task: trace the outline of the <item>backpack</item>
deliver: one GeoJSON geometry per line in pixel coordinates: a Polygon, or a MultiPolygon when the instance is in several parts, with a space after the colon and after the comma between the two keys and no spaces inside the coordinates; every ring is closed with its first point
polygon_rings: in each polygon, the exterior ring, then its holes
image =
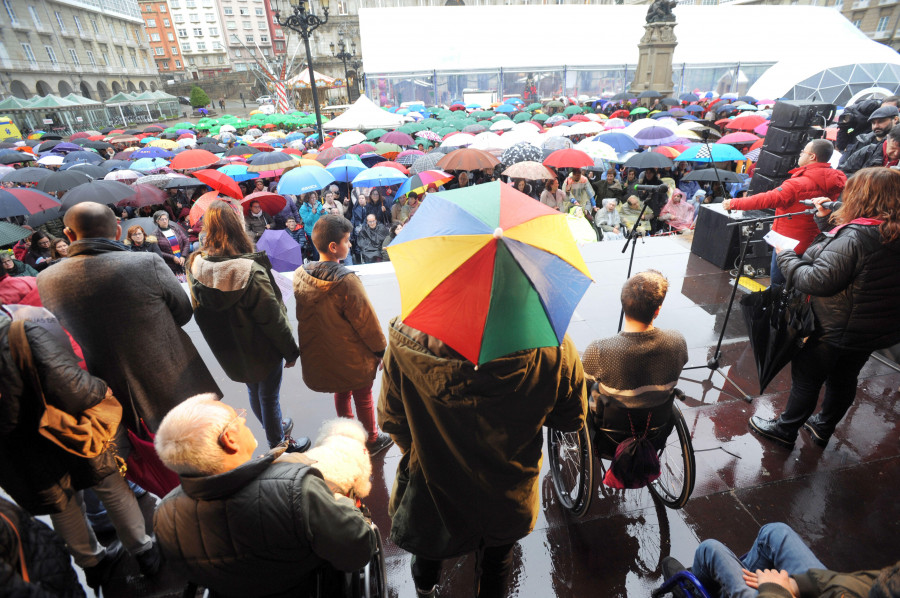
{"type": "Polygon", "coordinates": [[[630,413],[627,414],[632,433],[631,437],[618,444],[609,469],[604,477],[603,482],[608,487],[619,489],[635,489],[647,486],[660,476],[660,465],[657,451],[647,436],[650,426],[652,412],[648,414],[643,434],[639,438],[635,432],[630,413]]]}

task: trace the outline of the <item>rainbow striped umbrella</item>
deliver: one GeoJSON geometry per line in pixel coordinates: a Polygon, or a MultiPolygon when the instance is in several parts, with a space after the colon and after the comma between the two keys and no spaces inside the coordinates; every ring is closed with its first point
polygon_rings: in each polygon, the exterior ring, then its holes
{"type": "Polygon", "coordinates": [[[400,284],[403,322],[443,341],[473,363],[481,364],[519,350],[560,345],[575,308],[591,282],[590,275],[568,227],[565,216],[500,182],[430,194],[387,250],[400,284]]]}

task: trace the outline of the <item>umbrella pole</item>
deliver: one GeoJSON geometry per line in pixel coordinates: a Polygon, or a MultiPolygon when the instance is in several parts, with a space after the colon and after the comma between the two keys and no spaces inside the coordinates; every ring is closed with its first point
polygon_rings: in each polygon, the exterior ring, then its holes
{"type": "Polygon", "coordinates": [[[804,214],[804,212],[772,216],[768,216],[729,223],[727,227],[740,226],[742,232],[747,231],[743,238],[737,271],[726,311],[713,357],[709,359],[706,365],[692,366],[685,366],[682,371],[687,370],[707,368],[718,373],[727,380],[742,394],[742,398],[748,403],[752,403],[752,397],[723,372],[720,368],[721,347],[743,270],[746,256],[752,237],[751,232],[756,224],[773,221],[780,218],[790,218],[798,214],[804,214]]]}

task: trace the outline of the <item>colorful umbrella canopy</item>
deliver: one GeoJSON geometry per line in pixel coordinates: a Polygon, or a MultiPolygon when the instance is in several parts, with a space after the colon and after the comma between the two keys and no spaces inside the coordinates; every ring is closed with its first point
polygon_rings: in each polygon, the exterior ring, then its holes
{"type": "Polygon", "coordinates": [[[500,161],[488,152],[472,148],[461,148],[453,151],[440,158],[436,165],[438,167],[445,170],[464,170],[468,171],[493,169],[500,161]]]}
{"type": "Polygon", "coordinates": [[[333,175],[337,181],[348,183],[352,181],[357,175],[369,169],[362,161],[354,158],[342,157],[334,160],[324,168],[333,175]]]}
{"type": "Polygon", "coordinates": [[[591,156],[584,152],[576,149],[561,149],[553,152],[542,162],[546,166],[551,166],[555,168],[582,168],[594,166],[594,160],[591,156]]]}
{"type": "Polygon", "coordinates": [[[401,289],[402,318],[405,323],[443,341],[470,361],[479,365],[516,351],[561,344],[573,312],[591,281],[590,275],[569,231],[565,216],[502,183],[496,182],[430,195],[388,249],[401,289]]]}
{"type": "Polygon", "coordinates": [[[403,146],[414,146],[416,143],[412,137],[405,133],[397,131],[393,131],[382,135],[379,139],[380,142],[388,143],[403,146]]]}
{"type": "Polygon", "coordinates": [[[191,208],[189,214],[189,223],[192,228],[196,226],[199,222],[212,202],[219,200],[223,201],[228,204],[239,214],[241,210],[241,206],[237,201],[227,197],[219,196],[215,191],[211,191],[200,196],[191,208]]]}
{"type": "Polygon", "coordinates": [[[167,194],[156,186],[148,184],[136,184],[131,187],[135,192],[135,194],[122,200],[115,205],[122,207],[128,206],[136,208],[161,204],[165,202],[167,198],[167,194]]]}
{"type": "Polygon", "coordinates": [[[293,272],[303,264],[302,248],[290,235],[286,230],[265,230],[257,243],[257,248],[266,252],[273,269],[278,272],[293,272]]]}
{"type": "Polygon", "coordinates": [[[297,160],[294,156],[280,152],[264,152],[250,156],[249,161],[248,172],[261,172],[278,170],[297,165],[297,160]]]}
{"type": "Polygon", "coordinates": [[[767,120],[764,116],[753,114],[749,114],[737,117],[725,124],[725,128],[730,130],[745,131],[752,131],[767,120]]]}
{"type": "Polygon", "coordinates": [[[218,162],[220,157],[210,152],[202,149],[193,149],[182,152],[176,155],[169,165],[170,168],[177,170],[201,168],[209,166],[218,162]]]}
{"type": "Polygon", "coordinates": [[[513,178],[531,180],[547,180],[556,178],[554,174],[545,166],[537,161],[520,161],[507,168],[502,172],[503,176],[507,176],[513,178]]]}
{"type": "Polygon", "coordinates": [[[221,167],[217,169],[221,173],[225,174],[237,182],[240,182],[254,179],[259,177],[259,173],[252,173],[248,172],[246,164],[229,164],[229,165],[221,167]]]}
{"type": "Polygon", "coordinates": [[[690,146],[674,160],[678,161],[709,162],[719,162],[736,160],[740,161],[746,159],[742,153],[731,145],[715,143],[710,145],[704,144],[694,144],[690,146]]]}
{"type": "Polygon", "coordinates": [[[379,165],[358,174],[352,181],[352,185],[366,187],[387,186],[396,184],[400,184],[406,181],[408,177],[394,168],[381,166],[379,165]]]}
{"type": "Polygon", "coordinates": [[[279,194],[265,191],[248,194],[240,203],[245,216],[250,214],[251,203],[258,202],[262,211],[273,216],[279,213],[286,205],[286,198],[279,194]]]}
{"type": "Polygon", "coordinates": [[[14,189],[0,189],[0,218],[28,215],[59,206],[59,201],[55,198],[44,192],[34,189],[16,188],[14,189]]]}
{"type": "Polygon", "coordinates": [[[308,166],[303,166],[289,171],[282,176],[277,186],[277,192],[280,194],[291,194],[298,195],[314,191],[318,191],[335,181],[335,177],[324,168],[308,166]]]}
{"type": "Polygon", "coordinates": [[[418,173],[412,176],[399,187],[396,193],[396,197],[402,197],[412,192],[421,194],[426,190],[429,185],[433,184],[439,187],[454,179],[454,177],[448,173],[437,170],[431,170],[418,173]]]}
{"type": "Polygon", "coordinates": [[[212,169],[195,170],[192,174],[195,178],[209,186],[220,194],[226,195],[238,199],[243,198],[243,193],[236,181],[225,173],[212,169]]]}
{"type": "Polygon", "coordinates": [[[752,144],[759,140],[758,136],[752,133],[742,132],[735,132],[724,135],[723,137],[716,141],[716,143],[723,143],[735,145],[736,144],[752,144]]]}

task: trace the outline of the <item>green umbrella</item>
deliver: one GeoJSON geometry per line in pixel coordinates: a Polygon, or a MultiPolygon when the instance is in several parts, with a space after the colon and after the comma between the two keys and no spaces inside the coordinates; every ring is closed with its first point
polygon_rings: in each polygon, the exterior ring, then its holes
{"type": "Polygon", "coordinates": [[[513,121],[517,123],[530,121],[532,116],[530,112],[520,112],[513,117],[513,121]]]}
{"type": "Polygon", "coordinates": [[[173,125],[173,126],[175,130],[182,129],[191,129],[195,127],[196,126],[192,123],[188,122],[184,122],[173,125]]]}
{"type": "Polygon", "coordinates": [[[569,115],[582,114],[583,110],[580,106],[572,105],[564,109],[564,114],[569,115]]]}
{"type": "Polygon", "coordinates": [[[472,116],[478,119],[488,119],[492,118],[495,114],[492,110],[482,110],[478,111],[472,112],[472,116]]]}
{"type": "Polygon", "coordinates": [[[540,114],[536,114],[530,119],[542,123],[548,119],[550,117],[546,114],[541,113],[540,114]]]}
{"type": "Polygon", "coordinates": [[[447,127],[439,129],[434,132],[439,136],[443,137],[451,133],[454,133],[458,131],[456,128],[448,127],[447,127]]]}
{"type": "Polygon", "coordinates": [[[379,142],[375,146],[375,152],[381,155],[388,153],[398,153],[402,151],[402,149],[399,145],[390,143],[379,142]]]}
{"type": "Polygon", "coordinates": [[[414,123],[407,123],[397,128],[398,131],[411,135],[413,135],[417,130],[414,125],[414,123]]]}
{"type": "Polygon", "coordinates": [[[563,108],[564,106],[562,102],[557,100],[552,100],[546,104],[547,107],[552,108],[563,108]]]}
{"type": "Polygon", "coordinates": [[[0,221],[0,246],[11,245],[31,235],[33,231],[16,225],[9,222],[0,221]]]}
{"type": "Polygon", "coordinates": [[[648,108],[642,107],[638,107],[630,112],[631,115],[640,114],[645,114],[649,112],[648,108]]]}
{"type": "Polygon", "coordinates": [[[538,110],[542,108],[542,104],[537,102],[535,103],[529,104],[526,108],[526,110],[531,111],[538,110]]]}
{"type": "Polygon", "coordinates": [[[381,128],[377,128],[368,132],[366,135],[366,140],[375,140],[379,138],[388,132],[387,130],[381,128]]]}
{"type": "Polygon", "coordinates": [[[223,120],[229,119],[233,119],[237,118],[236,116],[229,114],[224,114],[219,118],[223,120]]]}
{"type": "Polygon", "coordinates": [[[503,120],[511,120],[511,119],[508,115],[504,114],[497,114],[490,120],[493,122],[497,122],[503,120]]]}

